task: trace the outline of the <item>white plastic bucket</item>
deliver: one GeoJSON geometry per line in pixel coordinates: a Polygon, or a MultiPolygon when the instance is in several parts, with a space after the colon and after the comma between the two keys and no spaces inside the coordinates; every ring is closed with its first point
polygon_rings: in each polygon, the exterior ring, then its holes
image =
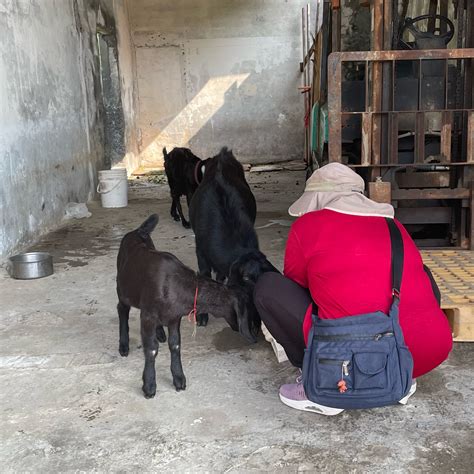
{"type": "Polygon", "coordinates": [[[127,172],[125,168],[99,171],[99,183],[96,191],[101,195],[101,199],[102,207],[107,208],[115,208],[126,207],[128,203],[128,191],[127,172]]]}

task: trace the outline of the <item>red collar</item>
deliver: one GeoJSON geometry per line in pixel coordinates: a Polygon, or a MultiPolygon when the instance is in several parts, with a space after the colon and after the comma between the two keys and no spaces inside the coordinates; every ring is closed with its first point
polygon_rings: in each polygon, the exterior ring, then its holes
{"type": "Polygon", "coordinates": [[[197,305],[198,291],[198,287],[196,284],[196,286],[193,309],[188,313],[188,319],[191,323],[193,321],[196,326],[197,320],[196,322],[197,310],[197,305]]]}

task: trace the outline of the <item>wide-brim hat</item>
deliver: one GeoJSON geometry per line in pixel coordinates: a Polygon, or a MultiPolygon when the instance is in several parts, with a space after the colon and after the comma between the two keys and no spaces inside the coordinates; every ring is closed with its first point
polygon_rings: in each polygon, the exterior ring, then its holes
{"type": "Polygon", "coordinates": [[[292,204],[288,211],[291,216],[298,217],[306,213],[324,208],[336,210],[345,213],[355,215],[383,215],[389,217],[393,217],[393,207],[389,204],[376,203],[365,196],[364,193],[365,184],[363,179],[349,167],[340,163],[329,163],[314,172],[306,182],[305,190],[299,199],[292,204]]]}

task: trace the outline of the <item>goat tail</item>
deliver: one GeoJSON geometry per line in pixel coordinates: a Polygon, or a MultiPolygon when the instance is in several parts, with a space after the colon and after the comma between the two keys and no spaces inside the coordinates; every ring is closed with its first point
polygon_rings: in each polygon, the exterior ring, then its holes
{"type": "Polygon", "coordinates": [[[162,151],[165,161],[168,157],[168,153],[166,147],[163,147],[162,151]]]}
{"type": "Polygon", "coordinates": [[[143,237],[146,237],[150,235],[153,231],[158,223],[160,217],[156,214],[152,214],[152,215],[148,217],[146,221],[144,221],[138,229],[137,228],[139,234],[143,237]]]}

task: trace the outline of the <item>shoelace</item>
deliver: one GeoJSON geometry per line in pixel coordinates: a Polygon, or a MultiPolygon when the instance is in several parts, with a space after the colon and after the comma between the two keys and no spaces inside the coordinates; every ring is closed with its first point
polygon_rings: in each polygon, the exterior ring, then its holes
{"type": "Polygon", "coordinates": [[[303,379],[302,381],[303,374],[302,376],[302,371],[301,369],[297,369],[299,370],[299,374],[296,378],[296,383],[298,384],[302,383],[303,379]]]}
{"type": "Polygon", "coordinates": [[[302,398],[307,399],[305,392],[304,387],[302,383],[297,383],[298,387],[297,386],[299,397],[302,398]]]}

